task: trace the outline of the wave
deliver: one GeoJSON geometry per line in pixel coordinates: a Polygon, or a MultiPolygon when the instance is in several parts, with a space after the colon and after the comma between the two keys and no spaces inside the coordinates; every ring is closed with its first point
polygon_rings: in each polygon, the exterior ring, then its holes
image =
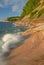
{"type": "Polygon", "coordinates": [[[9,52],[11,48],[16,48],[19,44],[19,43],[25,39],[22,37],[21,37],[20,33],[16,33],[18,34],[6,34],[2,37],[2,41],[5,43],[2,45],[3,52],[9,52]]]}

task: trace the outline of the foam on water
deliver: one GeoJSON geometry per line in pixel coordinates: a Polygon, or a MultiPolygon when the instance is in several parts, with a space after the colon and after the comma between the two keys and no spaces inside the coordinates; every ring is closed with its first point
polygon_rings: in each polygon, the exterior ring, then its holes
{"type": "Polygon", "coordinates": [[[0,42],[0,47],[1,45],[0,49],[2,46],[2,50],[0,50],[0,65],[6,65],[7,61],[3,61],[3,59],[6,59],[2,57],[2,53],[5,52],[8,50],[9,51],[8,47],[9,43],[11,47],[11,44],[15,47],[19,46],[16,44],[19,44],[19,42],[23,41],[23,37],[21,37],[20,32],[17,34],[6,34],[3,36],[1,41],[0,42]],[[4,42],[4,43],[3,44],[3,42],[4,42]],[[3,49],[3,52],[2,51],[3,49]]]}

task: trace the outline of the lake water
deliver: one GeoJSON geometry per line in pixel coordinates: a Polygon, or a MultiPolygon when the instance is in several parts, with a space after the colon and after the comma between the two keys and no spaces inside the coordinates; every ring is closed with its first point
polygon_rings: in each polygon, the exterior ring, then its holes
{"type": "Polygon", "coordinates": [[[12,33],[13,34],[14,33],[23,32],[29,28],[25,26],[16,26],[15,23],[11,22],[0,22],[0,53],[1,51],[1,46],[3,43],[1,39],[3,35],[7,34],[8,33],[12,33]]]}
{"type": "Polygon", "coordinates": [[[2,50],[1,47],[3,43],[2,39],[3,35],[4,35],[8,33],[13,33],[11,34],[16,33],[14,34],[21,32],[23,32],[29,28],[25,26],[16,26],[15,23],[11,22],[0,22],[0,61],[0,65],[7,65],[5,64],[7,63],[2,61],[3,57],[1,57],[2,52],[1,51],[2,50]]]}
{"type": "Polygon", "coordinates": [[[27,29],[29,28],[25,26],[16,26],[15,23],[9,22],[0,22],[0,36],[6,33],[14,33],[22,31],[20,32],[22,32],[26,30],[27,29]]]}

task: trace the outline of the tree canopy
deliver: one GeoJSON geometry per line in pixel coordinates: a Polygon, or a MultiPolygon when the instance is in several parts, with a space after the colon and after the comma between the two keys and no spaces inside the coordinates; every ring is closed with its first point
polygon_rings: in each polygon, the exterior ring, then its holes
{"type": "Polygon", "coordinates": [[[7,20],[13,22],[13,21],[17,21],[20,20],[20,16],[16,16],[12,17],[8,17],[7,20]]]}

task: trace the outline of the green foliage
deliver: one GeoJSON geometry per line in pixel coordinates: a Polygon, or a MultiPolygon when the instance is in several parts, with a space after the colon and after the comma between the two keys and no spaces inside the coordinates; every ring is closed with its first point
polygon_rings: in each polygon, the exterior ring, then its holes
{"type": "Polygon", "coordinates": [[[38,8],[36,11],[36,7],[37,8],[41,5],[41,7],[43,7],[44,5],[44,0],[42,3],[42,4],[39,2],[42,1],[42,0],[28,0],[24,7],[23,8],[23,12],[22,10],[21,16],[11,17],[10,17],[6,20],[11,21],[16,21],[20,20],[25,16],[29,14],[31,16],[28,18],[32,19],[37,17],[38,18],[44,13],[44,9],[41,9],[39,12],[38,8]],[[33,12],[33,10],[34,10],[34,11],[33,12]]]}
{"type": "Polygon", "coordinates": [[[37,15],[38,19],[44,12],[44,9],[40,10],[38,13],[38,17],[37,15]]]}
{"type": "Polygon", "coordinates": [[[31,19],[35,18],[38,11],[37,9],[36,11],[32,12],[30,16],[30,20],[31,19]]]}
{"type": "Polygon", "coordinates": [[[22,18],[26,15],[30,14],[30,12],[31,14],[33,10],[40,5],[40,0],[28,0],[28,1],[24,7],[21,15],[22,18]]]}
{"type": "Polygon", "coordinates": [[[12,22],[15,21],[20,20],[20,16],[16,16],[14,17],[8,17],[7,20],[12,22]]]}
{"type": "Polygon", "coordinates": [[[30,18],[31,19],[33,19],[37,17],[38,19],[43,13],[44,15],[44,8],[39,11],[37,9],[36,11],[31,13],[30,18]]]}

